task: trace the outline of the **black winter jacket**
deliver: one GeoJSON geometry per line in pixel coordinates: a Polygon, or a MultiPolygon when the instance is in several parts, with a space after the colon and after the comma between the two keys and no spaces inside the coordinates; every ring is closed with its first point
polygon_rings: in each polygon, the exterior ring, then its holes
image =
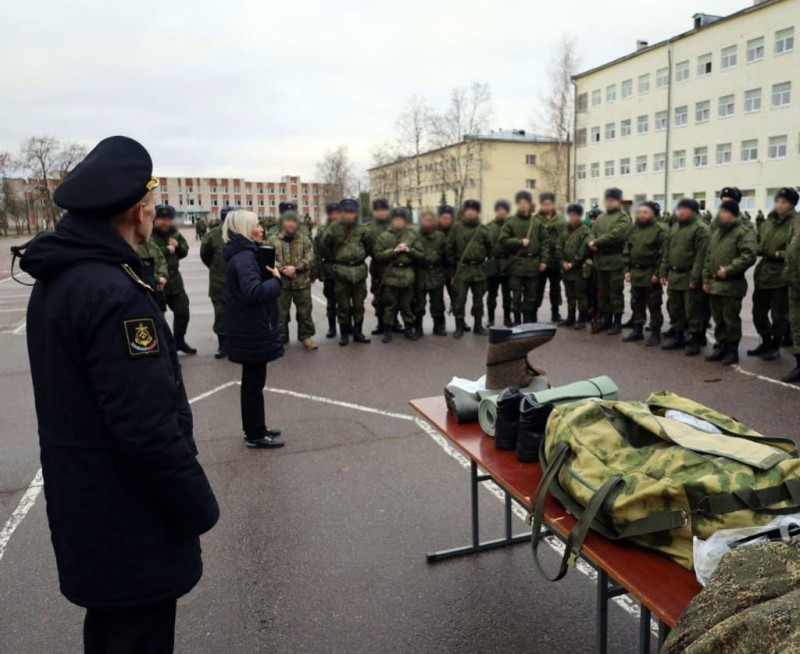
{"type": "Polygon", "coordinates": [[[54,232],[36,237],[24,251],[20,267],[37,279],[27,310],[27,338],[37,415],[47,511],[62,592],[70,601],[88,608],[110,609],[142,606],[179,597],[195,586],[203,573],[199,536],[214,525],[220,515],[216,499],[196,455],[192,419],[171,334],[151,293],[140,280],[143,273],[139,256],[109,225],[65,215],[54,232]]]}
{"type": "Polygon", "coordinates": [[[278,313],[277,300],[281,291],[281,282],[276,278],[262,279],[257,258],[258,245],[235,233],[224,246],[223,255],[226,262],[225,328],[227,353],[230,361],[242,364],[261,364],[276,360],[284,354],[283,344],[278,325],[278,313]]]}

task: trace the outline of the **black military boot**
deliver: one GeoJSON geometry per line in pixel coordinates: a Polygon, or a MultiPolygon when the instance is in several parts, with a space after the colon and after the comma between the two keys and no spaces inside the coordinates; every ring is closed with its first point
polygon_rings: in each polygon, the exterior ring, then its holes
{"type": "Polygon", "coordinates": [[[724,357],[721,361],[722,366],[731,366],[736,365],[740,362],[738,348],[739,342],[734,343],[729,343],[726,353],[724,357]]]}
{"type": "Polygon", "coordinates": [[[670,328],[662,333],[662,337],[666,339],[673,339],[675,338],[677,334],[674,328],[670,326],[670,328]]]}
{"type": "Polygon", "coordinates": [[[515,311],[514,316],[514,321],[513,326],[517,326],[522,324],[522,319],[523,321],[522,314],[515,311]]]}
{"type": "Polygon", "coordinates": [[[627,321],[622,324],[622,328],[625,329],[630,329],[634,327],[633,316],[631,316],[627,321]]]}
{"type": "Polygon", "coordinates": [[[393,330],[395,334],[403,334],[405,330],[403,325],[401,325],[399,317],[396,315],[395,317],[395,321],[392,327],[393,330]]]}
{"type": "Polygon", "coordinates": [[[225,345],[225,337],[222,335],[218,335],[218,350],[215,352],[214,357],[216,359],[221,359],[226,357],[227,353],[225,345]]]}
{"type": "Polygon", "coordinates": [[[337,333],[337,325],[335,317],[328,319],[328,331],[326,334],[326,338],[330,339],[336,337],[337,333]]]}
{"type": "Polygon", "coordinates": [[[781,355],[780,346],[780,340],[777,338],[769,336],[769,347],[768,351],[764,353],[762,357],[764,361],[773,361],[779,359],[781,355]]]}
{"type": "Polygon", "coordinates": [[[613,322],[613,317],[610,313],[609,315],[603,314],[601,319],[599,323],[599,331],[605,331],[609,330],[612,326],[613,322]]]}
{"type": "Polygon", "coordinates": [[[544,437],[547,420],[554,407],[554,404],[539,404],[530,396],[524,396],[520,404],[519,428],[516,449],[517,459],[523,462],[535,462],[539,460],[539,451],[541,442],[544,437]]]}
{"type": "Polygon", "coordinates": [[[586,311],[579,311],[578,318],[574,326],[574,330],[585,330],[588,316],[586,311]]]}
{"type": "Polygon", "coordinates": [[[531,313],[530,320],[531,323],[538,323],[538,310],[536,310],[531,313]]]}
{"type": "Polygon", "coordinates": [[[561,321],[558,325],[560,327],[573,327],[575,324],[575,307],[570,307],[567,311],[567,315],[566,319],[561,321]]]}
{"type": "Polygon", "coordinates": [[[622,339],[623,342],[633,342],[640,341],[644,340],[643,324],[634,324],[631,331],[624,337],[622,339]]]}
{"type": "Polygon", "coordinates": [[[353,343],[368,344],[372,341],[363,334],[363,322],[355,322],[353,328],[353,343]]]}
{"type": "Polygon", "coordinates": [[[418,336],[413,326],[409,324],[406,324],[404,330],[404,336],[407,340],[416,341],[418,340],[418,336]]]}
{"type": "Polygon", "coordinates": [[[505,327],[512,327],[514,324],[512,317],[512,313],[511,310],[504,307],[504,321],[503,323],[505,327]]]}
{"type": "Polygon", "coordinates": [[[463,337],[465,330],[465,323],[463,319],[456,319],[456,326],[453,335],[454,338],[459,338],[463,337]]]}
{"type": "Polygon", "coordinates": [[[695,333],[695,337],[696,337],[698,342],[701,347],[704,347],[708,345],[708,341],[707,336],[705,330],[695,333]]]}
{"type": "Polygon", "coordinates": [[[443,317],[434,317],[434,325],[433,334],[437,336],[447,336],[446,323],[446,319],[443,317]]]}
{"type": "Polygon", "coordinates": [[[796,383],[800,382],[800,353],[795,355],[795,361],[796,365],[794,369],[781,379],[786,383],[796,383]]]}
{"type": "Polygon", "coordinates": [[[487,329],[483,327],[482,322],[480,318],[476,318],[474,324],[473,333],[476,335],[486,335],[489,333],[487,329]]]}
{"type": "Polygon", "coordinates": [[[697,333],[692,333],[686,344],[684,352],[686,356],[696,356],[700,354],[701,349],[700,338],[697,333]]]}
{"type": "Polygon", "coordinates": [[[518,387],[512,386],[501,392],[497,399],[497,404],[495,430],[495,448],[502,450],[515,450],[517,445],[519,427],[520,405],[523,395],[518,387]]]}
{"type": "Polygon", "coordinates": [[[525,324],[537,323],[537,315],[535,311],[523,311],[522,317],[524,325],[525,324]]]}
{"type": "Polygon", "coordinates": [[[771,337],[767,335],[761,335],[761,339],[759,345],[752,349],[746,351],[747,356],[762,356],[766,354],[771,348],[771,337]]]}
{"type": "Polygon", "coordinates": [[[490,326],[494,326],[495,322],[495,312],[496,311],[492,310],[491,311],[487,311],[487,326],[492,327],[490,326]]]}
{"type": "Polygon", "coordinates": [[[188,355],[193,355],[197,354],[197,350],[189,345],[185,340],[184,336],[175,336],[175,343],[177,351],[182,352],[188,355]]]}
{"type": "Polygon", "coordinates": [[[622,313],[614,314],[613,323],[606,333],[609,335],[617,335],[621,333],[622,329],[622,313]]]}
{"type": "MultiPolygon", "coordinates": [[[[720,342],[718,347],[714,348],[712,352],[705,357],[705,360],[711,362],[719,362],[724,360],[727,354],[728,346],[726,342],[720,342]]],[[[738,359],[738,352],[737,357],[738,359]]]]}
{"type": "Polygon", "coordinates": [[[558,307],[556,307],[551,309],[551,322],[556,324],[562,322],[563,319],[561,315],[558,307]]]}
{"type": "Polygon", "coordinates": [[[791,329],[791,327],[787,327],[787,329],[783,336],[780,340],[781,347],[793,347],[793,339],[791,329]]]}
{"type": "Polygon", "coordinates": [[[674,337],[668,342],[663,344],[661,347],[662,350],[681,350],[685,348],[686,344],[686,340],[683,331],[673,331],[674,337]]]}
{"type": "Polygon", "coordinates": [[[645,347],[653,347],[661,345],[661,334],[660,330],[656,329],[652,329],[649,336],[645,343],[645,347]]]}
{"type": "Polygon", "coordinates": [[[340,324],[339,329],[340,336],[339,345],[342,346],[347,346],[350,341],[350,326],[346,324],[340,324]]]}
{"type": "Polygon", "coordinates": [[[417,337],[421,337],[424,335],[423,324],[423,316],[416,316],[414,327],[417,337]]]}
{"type": "Polygon", "coordinates": [[[371,335],[380,335],[384,333],[386,329],[386,326],[382,318],[379,318],[376,328],[372,330],[371,335]]]}
{"type": "Polygon", "coordinates": [[[382,343],[391,343],[393,338],[393,330],[389,329],[385,329],[383,333],[382,343]]]}

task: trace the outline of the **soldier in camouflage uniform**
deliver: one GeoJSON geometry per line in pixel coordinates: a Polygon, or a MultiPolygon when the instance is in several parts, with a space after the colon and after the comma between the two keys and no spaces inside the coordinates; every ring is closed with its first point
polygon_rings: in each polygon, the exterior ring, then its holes
{"type": "Polygon", "coordinates": [[[214,310],[214,317],[213,330],[218,339],[218,349],[214,356],[218,360],[226,357],[224,318],[225,304],[225,281],[226,263],[223,256],[222,224],[230,211],[231,207],[225,206],[220,213],[221,221],[209,231],[201,243],[200,256],[203,263],[209,270],[209,285],[208,294],[214,310]]]}
{"type": "Polygon", "coordinates": [[[324,249],[321,244],[327,229],[339,220],[340,210],[338,202],[328,202],[325,208],[327,219],[327,224],[320,227],[315,236],[315,247],[317,259],[317,275],[323,283],[323,294],[326,300],[326,313],[328,321],[328,331],[325,338],[335,338],[337,334],[337,317],[336,308],[333,263],[324,257],[324,249]]]}
{"type": "Polygon", "coordinates": [[[703,290],[710,295],[710,307],[715,326],[715,337],[720,346],[706,357],[706,361],[718,361],[725,365],[734,365],[739,363],[738,346],[742,336],[741,325],[741,313],[742,299],[747,293],[746,271],[756,262],[757,244],[754,230],[741,222],[738,204],[727,199],[721,204],[718,217],[719,225],[711,236],[705,263],[703,278],[703,290]]]}
{"type": "Polygon", "coordinates": [[[145,273],[149,273],[149,277],[145,274],[144,278],[147,283],[152,285],[155,291],[154,297],[162,312],[166,312],[166,303],[164,295],[164,291],[169,275],[166,259],[162,250],[156,242],[151,238],[145,243],[137,247],[136,251],[143,262],[145,273]]]}
{"type": "Polygon", "coordinates": [[[493,245],[492,253],[486,264],[487,282],[487,323],[490,327],[495,324],[495,317],[498,293],[502,288],[502,296],[504,320],[504,324],[507,328],[513,325],[511,313],[512,307],[512,300],[509,281],[508,264],[508,256],[499,245],[499,239],[502,228],[510,212],[510,203],[504,199],[495,201],[495,219],[487,225],[493,245]]]}
{"type": "Polygon", "coordinates": [[[374,257],[384,268],[383,276],[378,282],[378,296],[382,304],[384,329],[383,343],[391,342],[398,311],[403,318],[405,338],[414,341],[419,338],[415,330],[414,293],[415,264],[421,261],[423,254],[422,245],[418,233],[409,225],[410,213],[406,207],[397,207],[390,211],[390,227],[379,236],[374,247],[374,257]]]}
{"type": "MultiPolygon", "coordinates": [[[[455,209],[449,205],[443,205],[437,208],[438,219],[437,224],[437,230],[443,234],[447,240],[455,222],[455,209]]],[[[450,260],[446,261],[445,288],[450,304],[450,313],[453,313],[454,299],[454,290],[452,285],[452,281],[455,270],[450,260]]],[[[466,327],[464,331],[469,331],[466,327]]]]}
{"type": "Polygon", "coordinates": [[[759,209],[756,218],[755,223],[757,232],[759,233],[764,223],[765,223],[766,219],[761,209],[759,209]]]}
{"type": "Polygon", "coordinates": [[[628,235],[623,254],[625,262],[625,278],[631,285],[632,331],[622,339],[625,343],[644,340],[644,327],[649,310],[651,334],[646,342],[646,346],[660,346],[663,321],[662,304],[663,292],[659,275],[660,268],[665,252],[669,232],[667,227],[659,221],[660,206],[657,202],[648,201],[640,204],[637,210],[636,220],[628,235]]]}
{"type": "Polygon", "coordinates": [[[431,212],[424,212],[420,218],[419,237],[422,248],[422,258],[416,263],[415,286],[415,297],[414,308],[416,319],[415,329],[418,336],[423,335],[423,320],[428,300],[430,305],[430,311],[434,324],[433,335],[443,336],[447,335],[445,314],[444,293],[447,255],[446,250],[446,236],[436,229],[436,216],[431,212]]]}
{"type": "Polygon", "coordinates": [[[784,188],[779,191],[781,197],[781,207],[784,211],[788,204],[794,213],[785,256],[785,275],[789,289],[789,318],[792,334],[792,351],[796,364],[794,369],[783,378],[784,383],[800,383],[800,216],[796,213],[794,208],[800,199],[797,191],[793,188],[784,188]]]}
{"type": "Polygon", "coordinates": [[[502,251],[509,257],[508,266],[513,305],[515,324],[537,322],[536,307],[538,288],[538,277],[547,267],[547,262],[551,258],[550,253],[551,243],[544,223],[533,215],[532,195],[527,191],[519,191],[514,198],[517,208],[516,214],[507,219],[502,228],[498,243],[502,251]]]}
{"type": "Polygon", "coordinates": [[[760,356],[766,361],[771,361],[780,357],[780,349],[788,321],[789,305],[789,290],[784,268],[786,251],[789,239],[789,234],[796,215],[794,205],[791,200],[797,192],[793,189],[780,189],[775,198],[775,209],[757,231],[758,243],[758,254],[761,258],[755,268],[752,314],[755,327],[761,339],[761,343],[755,348],[747,351],[748,356],[760,356]]]}
{"type": "Polygon", "coordinates": [[[164,290],[166,304],[174,312],[173,333],[177,350],[187,354],[196,354],[197,350],[186,343],[185,337],[190,317],[189,300],[179,268],[179,262],[188,255],[189,246],[182,234],[174,225],[175,209],[168,205],[159,205],[156,209],[156,217],[151,238],[161,249],[165,257],[169,273],[169,277],[164,290]]]}
{"type": "Polygon", "coordinates": [[[325,260],[331,263],[333,269],[337,312],[340,328],[340,346],[348,346],[351,333],[354,342],[367,344],[371,341],[363,335],[364,307],[367,295],[366,281],[367,275],[366,261],[368,244],[365,228],[358,223],[359,204],[354,198],[345,198],[340,203],[340,220],[327,228],[320,244],[325,260]]]}
{"type": "Polygon", "coordinates": [[[593,238],[588,245],[594,254],[594,261],[597,272],[599,310],[604,317],[599,329],[606,329],[609,336],[621,333],[624,308],[624,274],[625,264],[622,254],[631,225],[630,216],[622,210],[622,191],[617,188],[608,188],[604,195],[606,212],[598,218],[593,227],[593,238]]]}
{"type": "Polygon", "coordinates": [[[705,342],[706,310],[707,300],[702,289],[703,271],[709,240],[709,229],[700,216],[698,201],[685,197],[677,204],[675,225],[671,228],[659,274],[662,286],[667,286],[667,307],[672,327],[669,334],[664,334],[670,341],[661,346],[665,350],[684,350],[688,356],[696,356],[705,342]]]}
{"type": "Polygon", "coordinates": [[[583,223],[583,206],[576,204],[570,204],[567,208],[567,224],[564,228],[558,241],[559,258],[562,262],[563,271],[562,275],[566,294],[567,314],[566,319],[558,326],[565,327],[573,327],[578,330],[585,329],[588,318],[588,300],[587,279],[584,275],[584,264],[588,256],[588,244],[591,239],[591,229],[583,223]]]}
{"type": "Polygon", "coordinates": [[[276,268],[281,272],[281,293],[278,300],[280,329],[284,344],[289,342],[289,326],[292,303],[294,304],[299,339],[305,349],[311,351],[316,350],[317,346],[313,339],[315,328],[312,316],[311,275],[315,260],[313,241],[300,229],[298,213],[287,209],[281,219],[281,232],[270,239],[269,244],[275,248],[276,268]]]}
{"type": "Polygon", "coordinates": [[[378,237],[389,228],[390,222],[389,216],[390,212],[389,201],[384,198],[376,198],[372,203],[372,210],[373,220],[365,226],[367,253],[370,258],[369,270],[370,274],[370,292],[375,298],[375,308],[377,325],[371,334],[376,335],[384,334],[385,324],[383,318],[384,313],[381,304],[379,284],[385,270],[385,264],[377,260],[375,256],[375,247],[378,237]]]}
{"type": "Polygon", "coordinates": [[[537,299],[536,306],[537,313],[543,303],[546,284],[549,280],[549,296],[551,307],[551,321],[557,323],[561,321],[560,308],[562,302],[561,291],[561,262],[558,257],[558,243],[564,230],[565,220],[563,216],[557,212],[555,204],[555,193],[545,192],[539,195],[539,211],[534,215],[538,220],[542,221],[546,229],[547,237],[550,242],[550,258],[546,260],[547,268],[538,275],[537,299]]]}
{"type": "Polygon", "coordinates": [[[453,280],[455,299],[453,310],[456,320],[454,338],[461,338],[465,331],[465,310],[468,293],[472,293],[472,313],[474,320],[474,334],[483,335],[488,333],[482,324],[483,312],[483,300],[486,290],[486,278],[485,261],[492,251],[492,244],[488,230],[480,221],[481,202],[474,200],[465,200],[463,207],[463,217],[452,229],[448,237],[447,246],[447,259],[455,268],[453,280]]]}
{"type": "Polygon", "coordinates": [[[200,217],[195,221],[196,240],[202,240],[208,232],[208,222],[204,218],[200,217]]]}

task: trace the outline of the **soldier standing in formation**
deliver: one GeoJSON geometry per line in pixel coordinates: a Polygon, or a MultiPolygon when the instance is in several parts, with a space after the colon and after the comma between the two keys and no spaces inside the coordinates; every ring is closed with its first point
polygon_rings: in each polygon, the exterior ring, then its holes
{"type": "Polygon", "coordinates": [[[370,292],[374,297],[377,325],[371,334],[376,335],[384,334],[385,329],[384,316],[380,295],[380,281],[384,273],[386,264],[378,260],[375,254],[375,246],[380,235],[384,233],[389,227],[389,217],[390,209],[388,200],[384,198],[376,198],[372,203],[373,220],[367,224],[365,229],[367,248],[367,254],[370,258],[369,270],[370,274],[370,292]]]}
{"type": "Polygon", "coordinates": [[[502,290],[503,309],[504,316],[503,325],[510,328],[513,324],[511,312],[512,299],[509,281],[508,264],[508,257],[499,244],[500,234],[510,212],[510,203],[504,199],[496,200],[494,207],[495,219],[487,225],[493,246],[492,253],[486,264],[487,278],[487,326],[493,326],[495,322],[498,292],[502,290]]]}
{"type": "Polygon", "coordinates": [[[660,267],[665,253],[668,236],[668,228],[659,221],[660,207],[659,203],[647,201],[640,204],[637,210],[636,220],[628,235],[623,254],[625,265],[625,280],[631,284],[632,331],[623,338],[624,342],[644,341],[644,329],[648,309],[650,314],[650,335],[646,342],[646,346],[655,346],[660,345],[663,322],[662,303],[663,294],[659,274],[660,267]]]}
{"type": "Polygon", "coordinates": [[[558,241],[559,259],[562,263],[567,309],[566,319],[558,326],[565,327],[573,327],[577,330],[585,329],[588,316],[588,303],[587,280],[584,270],[584,264],[587,259],[588,244],[591,239],[591,229],[583,223],[584,208],[578,204],[570,204],[567,208],[567,224],[563,229],[558,241]]]}
{"type": "Polygon", "coordinates": [[[289,210],[282,215],[280,232],[268,242],[275,248],[276,268],[280,271],[281,291],[278,301],[280,331],[284,344],[289,342],[289,326],[292,304],[294,304],[299,339],[305,349],[311,351],[316,350],[317,346],[313,339],[315,328],[312,316],[311,274],[315,261],[314,243],[300,228],[297,211],[289,210]]]}
{"type": "MultiPolygon", "coordinates": [[[[441,205],[437,211],[438,219],[437,228],[444,236],[447,239],[455,223],[455,211],[453,207],[449,205],[441,205]]],[[[452,281],[455,271],[453,264],[447,259],[445,274],[445,289],[448,297],[450,309],[450,313],[453,313],[454,303],[454,290],[452,281]]],[[[468,331],[467,327],[464,331],[468,331]]]]}
{"type": "Polygon", "coordinates": [[[151,237],[144,243],[138,246],[136,250],[143,263],[146,280],[154,289],[154,298],[162,312],[166,311],[166,303],[164,295],[164,291],[169,275],[166,259],[162,250],[155,241],[151,237]]]}
{"type": "Polygon", "coordinates": [[[214,312],[213,330],[218,340],[218,349],[214,355],[215,359],[224,359],[227,355],[225,344],[225,278],[226,264],[223,254],[223,245],[222,226],[228,214],[232,208],[228,206],[224,206],[220,212],[220,220],[218,224],[211,228],[203,239],[200,250],[200,257],[203,263],[209,270],[209,282],[208,295],[211,301],[214,312]]]}
{"type": "Polygon", "coordinates": [[[328,331],[325,338],[335,338],[337,334],[337,321],[333,263],[324,257],[322,242],[328,228],[339,220],[340,212],[339,202],[328,202],[325,207],[327,219],[327,224],[320,227],[315,236],[315,245],[317,260],[317,273],[323,283],[323,294],[326,300],[326,314],[328,322],[328,331]]]}
{"type": "MultiPolygon", "coordinates": [[[[781,196],[780,209],[786,209],[786,204],[790,205],[789,211],[792,215],[791,219],[792,225],[790,230],[787,248],[785,255],[786,268],[785,273],[789,288],[789,318],[791,327],[792,345],[792,350],[795,360],[795,368],[782,379],[785,383],[800,383],[800,216],[796,212],[795,207],[800,199],[797,191],[793,188],[783,188],[778,192],[781,196]]],[[[779,203],[776,197],[776,211],[779,203]]]]}
{"type": "Polygon", "coordinates": [[[556,323],[561,322],[560,307],[562,302],[561,289],[561,263],[558,257],[558,243],[564,228],[564,217],[557,212],[555,204],[555,193],[545,192],[539,195],[539,210],[535,217],[543,222],[547,233],[547,237],[551,244],[549,258],[545,260],[547,267],[539,274],[538,280],[536,310],[537,314],[543,303],[546,284],[549,280],[549,296],[551,307],[551,322],[556,323]]]}
{"type": "Polygon", "coordinates": [[[425,212],[420,216],[419,238],[422,249],[421,259],[417,263],[415,282],[415,309],[416,323],[415,328],[418,336],[423,336],[423,320],[428,302],[434,325],[433,335],[443,336],[447,335],[446,326],[444,296],[444,290],[446,278],[446,244],[447,240],[443,233],[436,229],[436,216],[431,212],[425,212]]]}
{"type": "Polygon", "coordinates": [[[173,312],[173,332],[177,350],[186,354],[193,355],[197,353],[196,349],[187,344],[185,337],[190,317],[189,300],[179,268],[179,261],[186,257],[189,250],[189,246],[182,234],[174,225],[175,209],[168,205],[159,205],[156,209],[156,215],[152,238],[161,249],[166,259],[169,275],[164,291],[166,304],[173,312]]]}

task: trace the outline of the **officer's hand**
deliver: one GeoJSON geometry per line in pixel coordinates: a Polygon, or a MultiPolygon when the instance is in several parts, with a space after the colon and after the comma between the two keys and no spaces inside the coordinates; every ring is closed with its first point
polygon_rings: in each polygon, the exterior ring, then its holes
{"type": "Polygon", "coordinates": [[[626,272],[624,276],[625,281],[627,282],[631,282],[632,276],[630,272],[626,272]]]}
{"type": "Polygon", "coordinates": [[[651,279],[651,283],[654,284],[659,284],[660,282],[659,278],[657,275],[653,275],[651,279]]]}
{"type": "Polygon", "coordinates": [[[708,283],[704,283],[703,286],[703,290],[707,293],[708,293],[710,289],[710,285],[708,283]]]}
{"type": "Polygon", "coordinates": [[[690,282],[689,285],[689,289],[694,290],[698,288],[698,284],[695,282],[690,282]]]}
{"type": "Polygon", "coordinates": [[[296,274],[296,268],[293,266],[287,266],[282,269],[282,274],[291,278],[293,278],[296,274]]]}
{"type": "Polygon", "coordinates": [[[563,264],[563,268],[567,271],[572,270],[574,264],[567,262],[563,264]]]}
{"type": "Polygon", "coordinates": [[[527,238],[525,238],[521,240],[522,247],[527,248],[530,244],[530,240],[527,238]]]}
{"type": "Polygon", "coordinates": [[[547,268],[547,264],[544,262],[543,262],[539,264],[538,269],[541,272],[545,271],[547,268]]]}
{"type": "Polygon", "coordinates": [[[720,266],[717,272],[716,276],[720,279],[726,279],[728,275],[728,273],[725,267],[721,266],[720,266]]]}
{"type": "Polygon", "coordinates": [[[156,283],[156,291],[160,292],[164,290],[166,283],[166,279],[160,276],[156,283]]]}
{"type": "Polygon", "coordinates": [[[665,277],[661,277],[660,280],[661,285],[663,286],[667,286],[668,284],[668,279],[665,277]]]}
{"type": "Polygon", "coordinates": [[[281,274],[277,269],[266,266],[266,269],[274,278],[279,279],[281,278],[281,274]]]}

